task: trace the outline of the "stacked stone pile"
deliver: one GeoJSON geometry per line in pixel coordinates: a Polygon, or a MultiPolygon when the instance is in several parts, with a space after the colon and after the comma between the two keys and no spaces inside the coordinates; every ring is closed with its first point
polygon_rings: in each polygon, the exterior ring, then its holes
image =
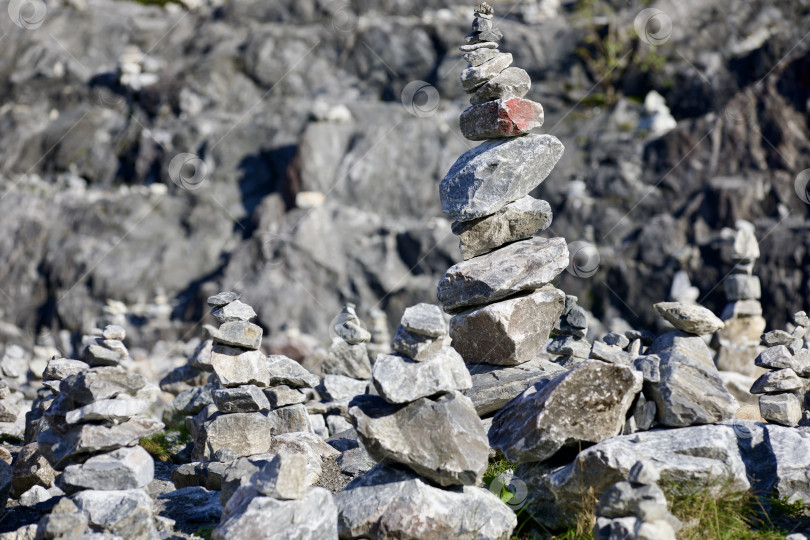
{"type": "Polygon", "coordinates": [[[71,497],[73,511],[63,513],[71,518],[45,516],[39,526],[44,530],[59,530],[61,526],[68,527],[63,533],[75,526],[129,538],[153,538],[157,535],[153,520],[152,500],[144,488],[153,480],[154,463],[150,455],[138,445],[139,440],[163,429],[163,424],[143,414],[156,398],[159,390],[140,375],[129,372],[120,366],[87,367],[84,363],[65,359],[53,359],[45,369],[44,378],[47,386],[59,389],[42,416],[37,437],[38,450],[55,470],[61,471],[56,484],[71,497]]]}
{"type": "Polygon", "coordinates": [[[807,379],[810,375],[810,350],[804,347],[804,338],[810,320],[804,311],[795,313],[792,319],[795,326],[791,332],[776,329],[761,335],[762,342],[767,348],[755,358],[756,366],[769,370],[755,381],[750,390],[752,394],[759,395],[759,405],[760,413],[765,420],[787,426],[796,426],[802,419],[802,413],[805,403],[805,390],[808,386],[807,379]]]}
{"type": "Polygon", "coordinates": [[[378,308],[373,308],[369,314],[371,322],[369,326],[369,331],[371,335],[370,341],[367,345],[368,357],[372,363],[379,354],[387,354],[391,352],[391,336],[388,327],[388,318],[385,312],[378,308]]]}
{"type": "Polygon", "coordinates": [[[367,381],[371,376],[371,366],[366,345],[371,339],[371,335],[357,315],[354,303],[348,303],[332,324],[331,330],[335,333],[327,355],[321,367],[322,375],[337,375],[367,381]]]}
{"type": "MultiPolygon", "coordinates": [[[[256,315],[253,309],[240,301],[238,293],[224,292],[208,298],[211,314],[221,322],[220,328],[205,326],[213,341],[210,363],[217,380],[211,394],[217,412],[202,421],[195,438],[195,445],[192,457],[194,461],[231,461],[236,458],[266,453],[272,442],[272,435],[294,432],[313,432],[304,403],[306,396],[300,389],[314,387],[319,380],[293,360],[280,355],[266,356],[260,350],[263,331],[259,326],[250,322],[256,315]]],[[[211,411],[206,408],[199,414],[206,414],[211,411]]]]}
{"type": "Polygon", "coordinates": [[[660,473],[650,461],[637,461],[630,471],[628,481],[621,481],[616,483],[603,493],[595,508],[596,522],[593,533],[595,540],[631,539],[636,540],[675,540],[675,534],[681,527],[680,521],[668,512],[666,499],[663,491],[656,483],[660,478],[660,473]]]}
{"type": "Polygon", "coordinates": [[[384,531],[392,537],[405,538],[438,537],[459,533],[463,536],[481,530],[477,538],[496,538],[508,536],[516,523],[514,514],[493,495],[477,487],[488,464],[489,449],[484,427],[471,400],[460,392],[471,387],[470,375],[460,355],[451,347],[443,314],[437,305],[419,304],[405,310],[392,344],[395,354],[378,356],[373,366],[372,383],[377,395],[358,396],[351,401],[349,411],[359,439],[366,451],[378,464],[367,473],[351,482],[336,498],[339,511],[339,532],[341,538],[358,538],[379,535],[384,531]],[[470,514],[471,508],[479,508],[475,515],[470,514]]]}
{"type": "Polygon", "coordinates": [[[555,337],[547,344],[546,351],[552,354],[559,355],[558,361],[563,367],[571,368],[589,357],[591,348],[590,343],[585,339],[588,329],[588,317],[586,311],[581,307],[577,305],[577,296],[567,295],[565,301],[565,306],[554,329],[555,337]]]}
{"type": "Polygon", "coordinates": [[[85,347],[82,354],[82,358],[86,363],[92,367],[103,366],[120,366],[129,367],[131,363],[128,350],[123,342],[126,336],[124,328],[116,325],[108,325],[100,332],[101,336],[94,336],[92,335],[84,336],[82,341],[85,347]]]}
{"type": "Polygon", "coordinates": [[[753,361],[762,350],[758,337],[765,331],[766,321],[762,316],[761,295],[761,286],[758,276],[753,275],[753,267],[760,254],[759,246],[754,233],[754,226],[749,222],[741,220],[737,222],[737,231],[727,231],[728,237],[722,247],[721,254],[724,261],[732,265],[730,273],[723,282],[725,295],[728,302],[721,317],[726,325],[716,334],[718,350],[715,360],[719,370],[736,372],[748,376],[756,376],[758,371],[753,361]]]}

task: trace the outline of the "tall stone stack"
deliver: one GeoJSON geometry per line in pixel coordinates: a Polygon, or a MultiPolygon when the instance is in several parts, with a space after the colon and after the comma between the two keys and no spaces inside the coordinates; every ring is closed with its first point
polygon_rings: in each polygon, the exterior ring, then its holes
{"type": "Polygon", "coordinates": [[[736,232],[729,231],[729,236],[720,253],[725,262],[732,265],[730,273],[723,282],[725,295],[728,302],[721,316],[726,325],[717,334],[718,351],[715,360],[718,370],[731,371],[754,377],[758,372],[753,361],[762,350],[760,343],[760,335],[765,331],[766,321],[762,316],[761,295],[761,286],[758,276],[753,275],[753,267],[760,254],[759,246],[754,233],[754,226],[746,221],[738,220],[736,232]]]}
{"type": "Polygon", "coordinates": [[[357,315],[355,305],[349,302],[341,312],[333,323],[332,328],[335,334],[327,355],[322,365],[321,370],[324,375],[336,375],[348,377],[358,380],[368,380],[371,376],[371,366],[366,345],[371,339],[371,335],[357,315]]]}
{"type": "Polygon", "coordinates": [[[568,266],[568,249],[564,239],[532,237],[551,225],[552,214],[548,203],[528,196],[549,174],[563,153],[563,144],[553,136],[527,133],[543,124],[543,110],[541,104],[523,99],[530,87],[530,79],[524,70],[510,66],[513,56],[497,51],[502,32],[492,26],[493,9],[485,2],[476,8],[472,34],[466,36],[467,44],[460,48],[470,65],[461,73],[461,84],[471,97],[472,105],[460,115],[461,132],[467,139],[486,142],[461,155],[440,184],[441,207],[454,221],[451,229],[459,237],[463,261],[449,269],[439,283],[437,294],[444,310],[452,315],[450,333],[454,346],[468,364],[518,365],[533,359],[544,348],[550,332],[564,308],[565,294],[548,283],[568,266]]]}
{"type": "Polygon", "coordinates": [[[237,458],[266,453],[271,444],[273,435],[294,432],[313,432],[304,403],[306,396],[300,388],[310,388],[318,384],[318,379],[294,361],[281,355],[266,356],[260,349],[263,331],[261,327],[250,322],[257,315],[252,308],[239,300],[240,294],[232,292],[224,292],[208,298],[211,313],[221,324],[219,328],[205,327],[213,342],[211,353],[211,365],[217,378],[214,389],[211,393],[217,412],[203,421],[196,436],[192,459],[196,461],[231,461],[237,458]]]}
{"type": "Polygon", "coordinates": [[[801,311],[793,315],[794,329],[790,332],[779,330],[773,330],[762,335],[762,343],[768,348],[756,357],[756,366],[769,370],[755,381],[750,390],[752,394],[759,395],[759,406],[762,417],[769,422],[795,427],[802,419],[802,411],[805,404],[805,393],[810,375],[810,350],[803,347],[804,339],[810,320],[805,312],[801,311]]]}

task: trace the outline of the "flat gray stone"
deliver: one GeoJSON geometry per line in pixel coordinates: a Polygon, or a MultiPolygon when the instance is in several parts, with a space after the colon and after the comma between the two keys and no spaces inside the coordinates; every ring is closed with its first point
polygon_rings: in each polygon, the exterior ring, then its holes
{"type": "Polygon", "coordinates": [[[71,465],[65,468],[60,478],[60,485],[66,492],[70,493],[83,489],[106,490],[126,490],[146,487],[154,478],[154,462],[151,456],[140,446],[117,449],[109,453],[92,457],[82,464],[78,465],[71,465]]]}
{"type": "Polygon", "coordinates": [[[326,375],[323,379],[319,387],[319,391],[325,399],[332,401],[337,401],[351,398],[357,395],[365,394],[369,384],[367,380],[359,380],[340,375],[326,375]]]}
{"type": "Polygon", "coordinates": [[[246,351],[240,348],[219,345],[215,345],[212,350],[211,362],[213,369],[223,386],[229,388],[244,385],[253,385],[264,387],[269,385],[271,379],[265,355],[261,351],[255,350],[246,351]]]}
{"type": "Polygon", "coordinates": [[[626,352],[617,346],[609,345],[601,341],[595,341],[592,346],[590,353],[590,357],[613,363],[627,365],[632,365],[634,359],[631,354],[626,352]]]}
{"type": "Polygon", "coordinates": [[[736,274],[728,275],[723,283],[726,297],[729,301],[750,300],[755,300],[761,298],[761,286],[759,277],[754,275],[736,274]]]}
{"type": "Polygon", "coordinates": [[[112,350],[103,346],[99,343],[93,343],[86,348],[83,354],[84,359],[91,367],[102,366],[118,366],[127,359],[128,355],[124,352],[112,350]]]}
{"type": "Polygon", "coordinates": [[[463,56],[464,60],[467,61],[470,66],[479,66],[485,62],[495,57],[500,52],[496,49],[486,48],[481,48],[465,53],[463,56]]]}
{"type": "Polygon", "coordinates": [[[780,424],[786,426],[796,426],[802,418],[802,407],[799,399],[795,394],[785,393],[786,394],[768,395],[762,395],[759,399],[759,407],[761,416],[769,422],[780,424]]]}
{"type": "Polygon", "coordinates": [[[654,305],[655,310],[666,320],[677,329],[691,334],[700,335],[706,335],[711,334],[724,327],[724,323],[709,310],[699,305],[680,302],[661,302],[654,305]]]}
{"type": "Polygon", "coordinates": [[[753,394],[767,394],[787,392],[802,389],[804,385],[802,381],[791,368],[781,369],[782,370],[772,371],[764,374],[757,379],[752,386],[750,392],[753,394]]]}
{"type": "Polygon", "coordinates": [[[211,307],[218,307],[223,306],[238,300],[242,297],[240,293],[232,292],[222,292],[210,297],[207,300],[207,304],[211,307]]]}
{"type": "Polygon", "coordinates": [[[633,364],[636,370],[640,371],[642,374],[645,382],[652,383],[656,383],[660,382],[660,357],[654,354],[645,354],[634,359],[633,364]]]}
{"type": "Polygon", "coordinates": [[[620,433],[629,409],[642,386],[642,376],[629,367],[592,360],[588,360],[569,371],[550,380],[541,382],[530,388],[498,412],[495,416],[489,434],[490,444],[514,463],[522,463],[545,460],[565,446],[586,442],[595,443],[614,436],[620,433]]]}
{"type": "Polygon", "coordinates": [[[283,355],[270,355],[266,357],[266,365],[269,372],[269,382],[268,386],[285,385],[295,388],[315,388],[319,383],[319,378],[295,361],[283,355]]]}
{"type": "Polygon", "coordinates": [[[266,452],[272,437],[271,428],[273,424],[268,418],[267,413],[256,412],[252,413],[215,414],[203,424],[196,438],[192,457],[192,461],[211,461],[215,452],[226,448],[235,452],[238,457],[243,457],[266,452]]]}
{"type": "Polygon", "coordinates": [[[481,540],[498,540],[511,537],[512,532],[517,525],[517,519],[513,511],[488,490],[466,485],[462,489],[448,490],[435,487],[410,471],[376,465],[372,470],[349,483],[344,490],[334,496],[339,510],[338,531],[340,538],[375,538],[384,530],[387,537],[408,540],[464,538],[475,538],[481,540]]]}
{"type": "Polygon", "coordinates": [[[477,89],[470,99],[470,103],[474,105],[484,103],[491,100],[500,99],[523,98],[528,92],[531,86],[531,78],[525,70],[515,67],[508,67],[496,76],[477,89]]]}
{"type": "Polygon", "coordinates": [[[793,368],[795,364],[793,356],[784,344],[771,346],[758,355],[755,360],[755,365],[761,367],[774,370],[789,368],[793,368]]]}
{"type": "Polygon", "coordinates": [[[793,335],[783,330],[773,330],[762,335],[761,338],[763,344],[768,347],[786,346],[791,344],[795,339],[793,335]]]}
{"type": "Polygon", "coordinates": [[[433,304],[421,303],[416,305],[406,308],[400,322],[400,326],[412,334],[434,338],[441,337],[447,333],[447,328],[441,308],[433,304]]]}
{"type": "Polygon", "coordinates": [[[349,411],[361,442],[371,456],[380,463],[405,465],[426,478],[440,485],[474,485],[480,482],[488,462],[489,449],[484,428],[470,400],[459,393],[448,393],[435,399],[421,398],[405,406],[391,405],[378,396],[364,396],[353,399],[349,411]]]}
{"type": "Polygon", "coordinates": [[[119,367],[99,367],[89,369],[63,379],[60,384],[60,392],[79,404],[86,404],[99,400],[114,398],[120,394],[127,394],[135,397],[139,391],[147,385],[144,377],[138,374],[127,371],[119,367]]]}
{"type": "Polygon", "coordinates": [[[391,344],[392,350],[416,361],[426,361],[431,359],[450,343],[446,335],[441,337],[430,337],[413,333],[401,325],[397,329],[391,344]]]}
{"type": "Polygon", "coordinates": [[[137,399],[106,399],[93,402],[68,412],[65,416],[65,421],[69,424],[77,424],[98,421],[111,423],[120,421],[124,421],[145,411],[149,405],[145,400],[137,399]]]}
{"type": "Polygon", "coordinates": [[[43,373],[43,380],[55,380],[60,381],[72,375],[75,375],[85,370],[90,368],[89,364],[78,360],[63,358],[54,358],[49,361],[43,373]]]}
{"type": "Polygon", "coordinates": [[[237,300],[234,301],[222,306],[216,307],[211,310],[211,315],[213,316],[221,323],[240,321],[249,322],[257,316],[252,307],[237,300]]]}
{"type": "Polygon", "coordinates": [[[284,434],[294,432],[302,432],[313,433],[312,427],[309,421],[309,415],[306,408],[302,403],[274,409],[267,415],[270,423],[269,430],[272,435],[284,434]]]}
{"type": "Polygon", "coordinates": [[[193,388],[178,395],[172,402],[172,408],[179,414],[184,416],[195,415],[208,406],[213,404],[213,398],[211,392],[213,388],[213,384],[206,384],[206,385],[193,388]]]}
{"type": "Polygon", "coordinates": [[[270,410],[270,402],[260,388],[253,385],[244,385],[234,388],[223,388],[214,390],[212,394],[213,400],[219,411],[223,413],[247,413],[270,410]]]}
{"type": "Polygon", "coordinates": [[[499,365],[517,365],[533,359],[542,349],[564,305],[564,293],[551,286],[546,286],[528,295],[511,298],[460,313],[452,318],[450,324],[450,334],[455,348],[468,364],[485,363],[499,365]]]}
{"type": "Polygon", "coordinates": [[[520,292],[536,290],[549,283],[568,266],[568,248],[563,238],[548,239],[537,237],[507,245],[498,250],[457,264],[447,270],[438,285],[437,296],[446,311],[456,312],[473,307],[492,303],[520,292]]]}
{"type": "Polygon", "coordinates": [[[484,364],[470,365],[472,387],[464,391],[465,395],[471,399],[478,415],[483,417],[499,410],[530,387],[541,381],[553,378],[566,370],[555,363],[538,359],[515,366],[501,366],[484,364]]]}
{"type": "Polygon", "coordinates": [[[586,339],[572,335],[560,335],[553,338],[547,345],[546,350],[549,353],[564,356],[570,356],[584,359],[589,357],[592,346],[586,339]]]}
{"type": "Polygon", "coordinates": [[[616,332],[611,332],[604,336],[601,340],[607,344],[617,346],[623,349],[630,345],[630,339],[623,334],[616,332]]]}
{"type": "Polygon", "coordinates": [[[280,385],[272,388],[264,389],[264,393],[268,400],[270,405],[274,408],[303,403],[307,400],[306,394],[300,390],[284,385],[280,385]]]}
{"type": "Polygon", "coordinates": [[[378,355],[373,368],[372,381],[379,394],[390,403],[398,404],[411,402],[422,397],[426,397],[445,392],[469,389],[472,385],[471,377],[461,356],[451,347],[446,347],[429,360],[419,362],[397,355],[378,355]]]}
{"type": "Polygon", "coordinates": [[[109,340],[124,340],[126,336],[125,328],[117,325],[108,325],[103,329],[102,334],[103,338],[109,340]]]}
{"type": "Polygon", "coordinates": [[[439,188],[443,211],[449,214],[450,219],[464,221],[480,218],[493,214],[508,204],[527,195],[547,177],[563,153],[564,147],[557,138],[549,135],[529,134],[521,137],[488,141],[468,151],[458,159],[441,182],[439,188]]]}
{"type": "Polygon", "coordinates": [[[303,499],[307,491],[307,484],[305,480],[307,463],[306,457],[295,454],[280,454],[261,466],[251,477],[250,482],[259,494],[283,500],[303,499]]]}
{"type": "Polygon", "coordinates": [[[145,490],[138,489],[134,490],[92,490],[82,491],[73,496],[72,499],[81,512],[86,516],[90,525],[111,534],[134,540],[152,540],[158,537],[153,518],[153,504],[152,499],[145,490]]]}
{"type": "Polygon", "coordinates": [[[504,206],[492,215],[468,221],[457,221],[452,224],[452,231],[459,239],[463,260],[487,253],[509,243],[528,238],[550,226],[553,215],[549,203],[532,197],[526,196],[504,206]]]}
{"type": "Polygon", "coordinates": [[[263,331],[261,327],[249,322],[236,320],[235,321],[223,323],[218,329],[206,324],[204,328],[208,333],[215,343],[252,350],[257,350],[261,345],[263,331]]]}
{"type": "Polygon", "coordinates": [[[470,93],[474,92],[477,88],[489,81],[511,65],[513,58],[510,53],[498,53],[495,57],[477,66],[470,66],[463,70],[460,75],[460,81],[462,86],[466,92],[470,93]]]}
{"type": "Polygon", "coordinates": [[[645,352],[648,355],[657,355],[662,359],[671,357],[688,358],[694,361],[711,368],[714,367],[713,354],[711,350],[701,338],[695,335],[676,331],[674,332],[669,332],[658,337],[651,343],[645,352]]]}

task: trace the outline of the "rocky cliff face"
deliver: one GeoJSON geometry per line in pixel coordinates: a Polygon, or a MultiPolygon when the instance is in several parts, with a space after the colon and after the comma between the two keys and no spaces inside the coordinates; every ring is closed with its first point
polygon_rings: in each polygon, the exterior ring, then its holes
{"type": "MultiPolygon", "coordinates": [[[[286,325],[320,336],[346,300],[355,302],[362,313],[381,305],[395,322],[406,306],[435,299],[435,282],[462,255],[439,206],[438,184],[456,157],[476,144],[461,137],[457,119],[466,102],[457,77],[466,64],[454,44],[467,29],[470,7],[460,2],[234,0],[218,5],[159,7],[107,0],[48,3],[43,19],[0,17],[0,175],[0,280],[3,341],[28,342],[42,329],[65,329],[75,334],[99,325],[96,316],[125,318],[133,345],[184,337],[202,317],[202,300],[220,289],[248,292],[269,336],[286,325]]],[[[810,269],[807,190],[810,142],[810,2],[655,2],[665,16],[641,25],[643,40],[632,30],[643,6],[612,3],[530,1],[514,6],[495,2],[505,36],[501,48],[536,81],[526,97],[543,102],[546,120],[539,132],[555,134],[567,148],[552,175],[534,194],[550,202],[555,217],[551,235],[596,246],[599,260],[588,280],[564,272],[558,287],[574,295],[607,324],[618,316],[638,325],[653,324],[652,304],[667,297],[674,272],[684,269],[701,292],[701,301],[719,314],[724,304],[720,232],[740,218],[753,221],[763,254],[757,265],[768,326],[782,327],[786,315],[806,306],[810,269]]]]}

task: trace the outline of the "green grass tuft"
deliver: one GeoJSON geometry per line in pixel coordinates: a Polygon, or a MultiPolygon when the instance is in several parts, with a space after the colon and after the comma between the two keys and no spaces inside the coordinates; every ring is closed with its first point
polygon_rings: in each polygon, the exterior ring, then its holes
{"type": "Polygon", "coordinates": [[[140,439],[140,445],[155,459],[164,462],[169,461],[174,454],[185,446],[190,440],[190,434],[184,425],[176,429],[168,429],[157,433],[147,438],[140,439]]]}

